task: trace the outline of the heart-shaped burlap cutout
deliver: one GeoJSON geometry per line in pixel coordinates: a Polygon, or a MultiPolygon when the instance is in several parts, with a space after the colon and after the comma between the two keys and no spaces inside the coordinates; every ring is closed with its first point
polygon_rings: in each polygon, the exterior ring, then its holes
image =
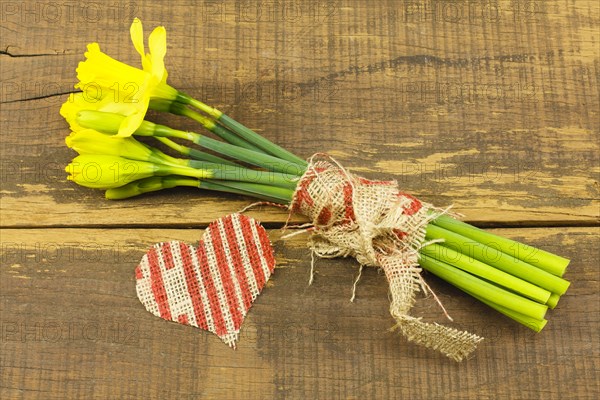
{"type": "Polygon", "coordinates": [[[206,230],[197,248],[192,247],[183,242],[175,241],[155,244],[144,256],[135,271],[137,296],[149,312],[164,319],[200,328],[214,333],[230,346],[235,347],[241,325],[252,303],[260,293],[275,267],[273,250],[266,231],[255,219],[239,214],[232,214],[212,222],[206,230]]]}

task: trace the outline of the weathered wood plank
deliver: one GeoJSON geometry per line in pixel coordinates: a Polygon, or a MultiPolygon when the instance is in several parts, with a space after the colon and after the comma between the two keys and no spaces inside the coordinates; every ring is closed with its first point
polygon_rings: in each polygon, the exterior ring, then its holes
{"type": "MultiPolygon", "coordinates": [[[[186,225],[204,224],[225,213],[237,210],[249,202],[239,197],[225,202],[220,198],[181,190],[118,203],[104,201],[101,194],[66,183],[62,169],[73,155],[62,143],[68,129],[57,113],[64,96],[50,96],[72,90],[74,70],[87,42],[98,39],[109,53],[129,62],[137,62],[128,38],[130,14],[140,15],[148,28],[160,23],[167,25],[170,46],[167,62],[172,84],[205,99],[303,157],[325,149],[353,170],[371,177],[396,178],[406,190],[441,206],[453,203],[470,221],[518,224],[590,224],[599,222],[600,190],[598,185],[599,119],[597,28],[600,18],[595,2],[568,3],[503,1],[484,6],[468,2],[392,2],[373,5],[369,2],[259,3],[260,10],[248,2],[207,2],[194,7],[174,2],[171,8],[144,1],[124,4],[83,3],[81,7],[52,19],[44,3],[13,3],[4,11],[0,47],[16,57],[1,54],[2,82],[0,127],[2,146],[2,224],[6,226],[123,225],[150,224],[156,226],[172,223],[168,215],[181,212],[177,222],[186,225]],[[23,30],[22,18],[31,23],[23,30]]],[[[267,222],[283,223],[286,213],[269,210],[254,215],[267,222]]],[[[160,121],[192,128],[191,124],[175,118],[158,117],[160,121]]]]}
{"type": "MultiPolygon", "coordinates": [[[[303,237],[280,241],[280,231],[269,231],[276,248],[278,266],[263,294],[259,297],[243,325],[238,350],[230,350],[214,335],[160,320],[147,313],[136,298],[133,269],[146,250],[155,242],[174,239],[196,242],[202,230],[120,229],[2,229],[1,245],[0,296],[1,323],[0,396],[4,398],[237,398],[538,398],[542,390],[544,399],[596,398],[600,391],[597,378],[600,369],[598,349],[600,304],[598,276],[598,229],[583,228],[500,230],[494,232],[573,258],[566,276],[573,284],[556,309],[549,313],[549,325],[538,335],[520,326],[433,277],[427,279],[455,320],[454,325],[488,337],[471,359],[459,365],[435,353],[406,343],[398,334],[392,332],[385,277],[373,269],[365,269],[354,304],[348,302],[357,267],[353,260],[317,260],[315,284],[307,287],[310,259],[303,237]]],[[[443,322],[443,315],[432,298],[418,300],[414,312],[427,320],[443,322]]]]}
{"type": "MultiPolygon", "coordinates": [[[[68,131],[57,111],[75,81],[74,71],[87,43],[96,39],[110,55],[137,64],[127,33],[132,16],[141,16],[147,29],[165,23],[170,40],[167,62],[171,84],[204,99],[303,157],[324,149],[353,170],[369,177],[397,179],[404,189],[440,206],[452,203],[472,222],[498,224],[597,225],[600,219],[599,154],[600,116],[598,34],[600,11],[595,1],[562,2],[554,1],[443,2],[437,1],[194,2],[171,1],[168,6],[147,0],[134,2],[0,2],[0,87],[1,227],[69,227],[65,229],[7,229],[0,231],[0,398],[360,398],[598,398],[599,363],[598,228],[513,229],[496,231],[575,259],[567,276],[574,283],[540,335],[533,334],[430,276],[428,280],[460,326],[489,338],[469,362],[457,365],[434,353],[409,345],[391,331],[385,278],[372,269],[365,270],[355,305],[348,302],[357,264],[349,260],[318,261],[315,285],[307,288],[309,257],[301,236],[281,243],[273,230],[280,266],[245,322],[238,351],[228,350],[216,337],[154,318],[136,301],[132,269],[150,244],[166,239],[197,240],[200,229],[75,229],[79,227],[198,227],[250,203],[248,199],[178,189],[123,202],[106,202],[100,193],[66,183],[63,168],[74,155],[62,143],[68,131]]],[[[432,298],[419,301],[414,312],[428,320],[444,322],[432,298]]],[[[272,226],[284,223],[287,214],[268,208],[251,214],[272,226]]],[[[193,128],[186,120],[153,115],[158,121],[193,128]]]]}
{"type": "MultiPolygon", "coordinates": [[[[294,142],[288,147],[300,154],[309,154],[323,147],[332,149],[331,154],[357,172],[372,177],[395,179],[407,190],[440,206],[455,203],[456,210],[465,213],[469,221],[498,221],[512,223],[537,222],[564,223],[590,223],[599,221],[598,167],[596,161],[600,150],[596,130],[562,129],[546,128],[519,134],[507,131],[489,133],[458,132],[453,137],[446,132],[424,133],[412,137],[405,143],[389,143],[390,138],[365,138],[356,129],[347,142],[324,137],[322,143],[312,142],[310,150],[306,152],[294,142]],[[515,150],[522,135],[531,135],[529,150],[515,150]]],[[[231,201],[223,201],[222,197],[189,190],[180,190],[145,196],[125,202],[104,201],[102,193],[79,187],[65,180],[64,167],[74,155],[62,142],[67,130],[57,113],[60,103],[53,98],[4,105],[2,127],[2,202],[4,226],[58,225],[163,224],[175,223],[168,216],[178,214],[177,223],[190,225],[205,224],[225,213],[237,210],[248,204],[248,200],[230,196],[231,201]],[[25,122],[32,114],[39,117],[25,122]],[[203,212],[196,212],[199,205],[203,212]]],[[[284,222],[286,213],[270,210],[255,215],[265,222],[284,222]]],[[[353,127],[340,120],[335,132],[352,131],[353,127]]],[[[283,126],[296,126],[299,121],[280,121],[283,126]]]]}

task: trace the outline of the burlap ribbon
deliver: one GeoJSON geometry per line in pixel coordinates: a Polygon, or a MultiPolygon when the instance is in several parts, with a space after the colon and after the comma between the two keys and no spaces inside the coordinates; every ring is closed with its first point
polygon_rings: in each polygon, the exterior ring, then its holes
{"type": "Polygon", "coordinates": [[[428,223],[443,211],[400,191],[395,181],[374,181],[349,173],[342,166],[325,155],[315,155],[310,160],[309,166],[299,182],[290,207],[291,212],[303,214],[312,220],[310,247],[320,257],[328,258],[353,256],[363,266],[382,267],[389,283],[391,296],[390,312],[396,321],[397,327],[408,340],[439,351],[457,361],[461,361],[473,351],[482,338],[476,335],[434,323],[427,323],[418,318],[408,315],[414,303],[416,293],[427,288],[419,267],[419,250],[425,244],[425,229],[428,223]]]}

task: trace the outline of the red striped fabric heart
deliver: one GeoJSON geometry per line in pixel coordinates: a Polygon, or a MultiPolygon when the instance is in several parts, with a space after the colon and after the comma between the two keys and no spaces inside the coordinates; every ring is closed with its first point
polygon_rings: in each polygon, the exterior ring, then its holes
{"type": "Polygon", "coordinates": [[[255,219],[239,214],[232,214],[212,222],[206,230],[197,248],[192,247],[183,242],[175,241],[155,244],[144,256],[135,271],[137,295],[148,311],[164,319],[200,328],[214,333],[230,346],[235,348],[241,325],[249,309],[269,278],[275,267],[273,250],[266,231],[255,219]]]}

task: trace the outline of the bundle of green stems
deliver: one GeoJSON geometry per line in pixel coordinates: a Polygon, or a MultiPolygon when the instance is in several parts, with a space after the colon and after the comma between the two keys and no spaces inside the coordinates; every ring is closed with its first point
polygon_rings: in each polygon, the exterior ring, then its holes
{"type": "MultiPolygon", "coordinates": [[[[186,117],[195,121],[220,140],[195,132],[178,130],[144,120],[131,137],[115,138],[124,117],[120,115],[91,109],[82,109],[76,112],[76,122],[82,129],[71,134],[67,140],[68,145],[80,153],[67,168],[71,179],[84,186],[105,189],[107,199],[123,199],[163,189],[184,186],[243,195],[283,205],[289,205],[298,182],[308,166],[306,161],[272,142],[218,110],[203,103],[179,91],[174,100],[154,99],[150,101],[150,109],[186,117]],[[138,141],[135,137],[151,138],[163,148],[176,153],[175,157],[147,144],[148,140],[138,141]]],[[[569,261],[562,257],[485,231],[446,215],[441,215],[428,224],[425,237],[430,244],[420,250],[420,264],[422,268],[450,283],[501,313],[535,331],[540,331],[545,325],[547,308],[554,308],[570,284],[562,278],[569,261]]]]}

